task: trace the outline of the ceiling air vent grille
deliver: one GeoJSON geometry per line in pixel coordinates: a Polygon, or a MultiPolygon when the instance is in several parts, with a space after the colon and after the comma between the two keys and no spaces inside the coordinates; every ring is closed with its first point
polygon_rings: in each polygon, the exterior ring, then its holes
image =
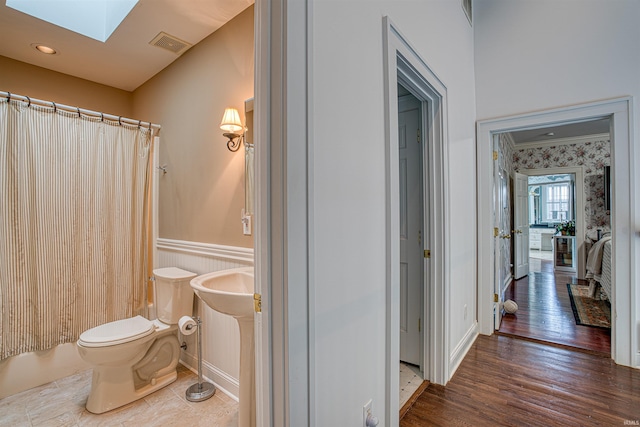
{"type": "Polygon", "coordinates": [[[178,55],[180,55],[185,51],[189,49],[192,45],[175,37],[161,31],[150,43],[151,45],[159,47],[170,51],[178,55]]]}

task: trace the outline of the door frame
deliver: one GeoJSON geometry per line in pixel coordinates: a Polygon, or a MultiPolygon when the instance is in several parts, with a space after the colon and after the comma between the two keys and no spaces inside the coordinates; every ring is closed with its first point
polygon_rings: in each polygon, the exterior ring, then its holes
{"type": "Polygon", "coordinates": [[[623,97],[530,113],[480,121],[477,125],[478,212],[478,309],[480,332],[486,335],[493,334],[493,268],[486,268],[493,265],[492,236],[492,158],[493,136],[500,133],[588,121],[610,117],[610,129],[612,152],[612,208],[611,223],[613,239],[612,252],[612,279],[616,284],[612,299],[612,312],[617,314],[612,317],[612,357],[616,363],[627,366],[640,366],[640,356],[635,328],[639,318],[635,310],[639,297],[637,290],[638,277],[635,270],[638,260],[638,239],[635,222],[638,199],[633,171],[638,162],[633,148],[633,97],[623,97]]]}
{"type": "Polygon", "coordinates": [[[254,20],[255,71],[254,79],[255,95],[255,215],[254,219],[255,293],[261,295],[261,312],[254,315],[256,368],[256,423],[258,427],[314,425],[315,397],[314,387],[315,381],[314,360],[315,346],[313,305],[309,301],[314,289],[311,279],[312,259],[309,195],[313,191],[311,155],[309,149],[312,137],[308,98],[310,90],[309,62],[311,54],[310,18],[311,8],[307,1],[273,0],[255,0],[254,20]],[[295,326],[290,323],[290,318],[296,319],[295,326]]]}
{"type": "Polygon", "coordinates": [[[447,89],[386,15],[383,20],[385,134],[386,261],[385,366],[385,425],[399,425],[399,275],[399,169],[398,132],[398,106],[397,85],[399,81],[422,102],[423,115],[427,114],[429,126],[424,128],[424,155],[429,163],[424,170],[429,174],[428,187],[423,190],[431,195],[429,205],[425,204],[425,209],[429,209],[430,248],[431,252],[429,275],[424,279],[432,284],[431,289],[425,289],[424,319],[425,349],[425,379],[438,384],[445,384],[449,377],[449,368],[447,323],[449,294],[449,220],[448,178],[446,173],[447,157],[447,89]]]}

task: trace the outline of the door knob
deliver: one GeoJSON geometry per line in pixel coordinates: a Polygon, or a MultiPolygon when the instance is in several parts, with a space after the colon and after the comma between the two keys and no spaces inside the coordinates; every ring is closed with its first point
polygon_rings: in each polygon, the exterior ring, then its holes
{"type": "Polygon", "coordinates": [[[507,234],[499,236],[504,239],[510,239],[511,237],[511,235],[510,234],[507,234]]]}

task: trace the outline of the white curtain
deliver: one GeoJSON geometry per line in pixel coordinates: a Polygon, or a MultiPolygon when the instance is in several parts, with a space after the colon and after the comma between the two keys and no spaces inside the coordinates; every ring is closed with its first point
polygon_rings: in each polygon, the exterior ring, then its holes
{"type": "Polygon", "coordinates": [[[146,194],[149,176],[149,153],[152,140],[150,129],[93,118],[18,101],[2,100],[0,107],[0,360],[20,353],[47,349],[59,344],[75,341],[84,330],[103,323],[143,313],[146,300],[146,194]]]}

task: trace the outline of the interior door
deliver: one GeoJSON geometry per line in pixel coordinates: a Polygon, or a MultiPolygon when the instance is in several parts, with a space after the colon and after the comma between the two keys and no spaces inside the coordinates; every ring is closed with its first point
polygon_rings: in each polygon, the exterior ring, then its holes
{"type": "Polygon", "coordinates": [[[520,173],[515,173],[515,182],[514,225],[513,234],[514,246],[514,259],[515,263],[514,274],[516,280],[529,274],[529,230],[528,207],[528,176],[520,173]]]}
{"type": "Polygon", "coordinates": [[[399,115],[398,119],[399,129],[400,234],[400,360],[421,367],[422,321],[421,321],[424,261],[422,161],[422,154],[420,102],[414,96],[408,95],[399,100],[399,115]]]}
{"type": "Polygon", "coordinates": [[[494,306],[495,328],[497,331],[500,327],[502,316],[502,310],[504,298],[504,292],[511,280],[511,235],[509,189],[509,178],[508,174],[503,166],[502,154],[499,148],[497,137],[494,143],[494,249],[494,257],[495,261],[494,268],[494,306]]]}

